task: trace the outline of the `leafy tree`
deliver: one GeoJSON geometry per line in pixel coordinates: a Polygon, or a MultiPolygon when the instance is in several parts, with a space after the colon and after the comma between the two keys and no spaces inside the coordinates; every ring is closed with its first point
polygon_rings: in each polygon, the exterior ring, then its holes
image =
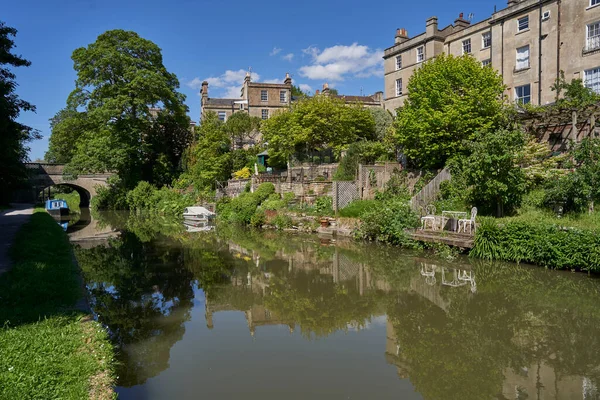
{"type": "Polygon", "coordinates": [[[41,138],[38,131],[16,121],[22,111],[35,111],[35,106],[19,98],[15,91],[17,86],[15,74],[8,68],[13,67],[26,67],[30,65],[29,61],[11,52],[15,45],[12,38],[16,36],[17,30],[0,21],[0,159],[0,186],[2,190],[0,196],[0,204],[9,201],[12,191],[22,185],[27,177],[25,168],[23,164],[27,159],[28,149],[25,144],[32,140],[41,138]]]}
{"type": "Polygon", "coordinates": [[[75,49],[72,56],[77,74],[76,86],[67,101],[67,112],[62,111],[55,117],[51,149],[51,154],[58,159],[67,159],[70,155],[61,144],[70,141],[75,145],[68,167],[74,173],[88,172],[117,171],[126,187],[133,187],[138,180],[145,180],[160,185],[171,181],[179,165],[179,160],[191,137],[184,95],[178,92],[179,83],[175,75],[167,71],[163,64],[161,50],[157,45],[130,31],[112,30],[100,35],[95,42],[84,48],[75,49]],[[72,126],[77,128],[69,134],[64,133],[72,126]]]}
{"type": "Polygon", "coordinates": [[[427,62],[412,75],[408,83],[408,97],[403,107],[397,109],[394,140],[404,153],[410,163],[417,167],[426,168],[442,167],[447,159],[457,154],[466,152],[465,140],[474,140],[478,131],[494,130],[500,126],[504,116],[504,109],[502,96],[504,89],[501,76],[492,68],[482,68],[480,63],[471,56],[456,57],[443,54],[427,62]]]}
{"type": "Polygon", "coordinates": [[[294,97],[299,97],[297,98],[304,97],[308,97],[308,93],[305,93],[299,86],[295,85],[293,85],[291,91],[291,95],[294,97]]]}
{"type": "Polygon", "coordinates": [[[86,117],[87,112],[80,112],[75,109],[66,108],[59,111],[54,117],[50,119],[51,135],[49,139],[49,148],[46,153],[45,157],[48,162],[61,163],[68,163],[73,157],[76,147],[74,146],[86,131],[92,129],[86,117]]]}
{"type": "Polygon", "coordinates": [[[568,84],[565,78],[564,71],[560,71],[560,75],[556,80],[551,89],[556,92],[556,105],[560,107],[581,107],[600,102],[600,95],[589,88],[585,87],[581,79],[574,79],[568,84]]]}
{"type": "Polygon", "coordinates": [[[525,188],[525,174],[520,165],[523,155],[523,147],[525,143],[524,134],[520,131],[498,130],[484,134],[476,141],[470,144],[471,155],[464,160],[453,159],[453,174],[456,170],[455,165],[461,165],[465,183],[469,186],[469,200],[485,213],[492,213],[496,210],[496,216],[503,216],[506,212],[510,212],[520,205],[525,188]]]}
{"type": "Polygon", "coordinates": [[[228,118],[223,127],[226,133],[229,135],[231,142],[235,147],[240,148],[243,146],[244,140],[252,135],[257,133],[260,127],[261,119],[258,117],[253,117],[244,112],[236,112],[228,118]]]}
{"type": "Polygon", "coordinates": [[[329,94],[332,96],[338,96],[339,94],[338,90],[334,88],[330,88],[329,90],[329,94]]]}
{"type": "Polygon", "coordinates": [[[339,153],[351,143],[361,140],[373,140],[375,136],[375,125],[373,117],[369,111],[359,105],[346,105],[343,100],[325,96],[317,96],[292,104],[290,110],[278,113],[268,120],[263,121],[261,129],[264,141],[268,142],[270,160],[271,164],[285,164],[293,155],[302,156],[314,151],[326,149],[332,149],[339,153]]]}
{"type": "Polygon", "coordinates": [[[204,192],[214,190],[216,181],[224,181],[230,178],[232,170],[231,153],[230,149],[231,143],[230,138],[223,127],[223,123],[219,120],[217,114],[213,112],[207,112],[204,117],[200,126],[196,129],[197,135],[197,140],[188,151],[187,172],[191,177],[193,184],[198,191],[204,192]]]}
{"type": "Polygon", "coordinates": [[[377,139],[381,141],[388,137],[390,133],[390,129],[392,126],[394,121],[392,116],[389,111],[385,110],[381,108],[368,108],[369,112],[372,114],[375,124],[375,131],[377,139]]]}

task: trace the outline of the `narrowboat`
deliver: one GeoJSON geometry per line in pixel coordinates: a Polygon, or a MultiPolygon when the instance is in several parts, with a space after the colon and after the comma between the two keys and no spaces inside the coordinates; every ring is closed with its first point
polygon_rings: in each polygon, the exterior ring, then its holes
{"type": "Polygon", "coordinates": [[[62,216],[69,215],[69,208],[66,201],[61,199],[54,200],[47,200],[45,208],[50,215],[55,216],[62,216]]]}

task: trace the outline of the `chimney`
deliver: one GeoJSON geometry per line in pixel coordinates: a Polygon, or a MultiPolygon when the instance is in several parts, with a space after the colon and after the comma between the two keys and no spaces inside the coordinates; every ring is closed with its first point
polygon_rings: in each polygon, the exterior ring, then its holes
{"type": "Polygon", "coordinates": [[[521,1],[519,0],[508,0],[508,6],[510,7],[516,5],[521,1]]]}
{"type": "Polygon", "coordinates": [[[250,83],[251,81],[251,75],[249,71],[247,72],[246,73],[246,77],[245,75],[244,83],[250,83]]]}
{"type": "Polygon", "coordinates": [[[465,14],[461,13],[459,14],[459,18],[454,21],[454,23],[455,31],[462,30],[470,26],[470,21],[466,20],[463,16],[465,14]]]}
{"type": "Polygon", "coordinates": [[[438,18],[434,16],[429,18],[428,18],[426,22],[426,36],[429,37],[436,35],[438,32],[438,18]]]}
{"type": "Polygon", "coordinates": [[[322,92],[323,95],[328,96],[329,94],[329,88],[328,83],[324,83],[323,85],[322,92]]]}
{"type": "Polygon", "coordinates": [[[395,44],[403,43],[404,42],[409,39],[407,30],[403,28],[402,28],[397,29],[395,39],[395,44]]]}
{"type": "Polygon", "coordinates": [[[202,83],[201,90],[201,103],[204,104],[206,99],[208,98],[208,83],[207,81],[203,81],[202,83]]]}
{"type": "Polygon", "coordinates": [[[289,85],[293,84],[292,83],[292,80],[289,74],[290,73],[286,73],[286,78],[285,76],[284,84],[289,85]]]}
{"type": "Polygon", "coordinates": [[[320,91],[317,89],[315,92],[315,94],[316,96],[320,95],[320,91]]]}

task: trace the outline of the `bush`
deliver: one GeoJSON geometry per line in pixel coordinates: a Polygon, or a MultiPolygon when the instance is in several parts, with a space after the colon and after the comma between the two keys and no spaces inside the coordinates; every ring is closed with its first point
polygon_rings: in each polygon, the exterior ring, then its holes
{"type": "Polygon", "coordinates": [[[588,230],[573,228],[567,228],[545,222],[537,222],[518,220],[510,221],[501,227],[493,219],[482,219],[476,233],[475,244],[470,253],[471,256],[487,259],[493,259],[517,262],[526,262],[558,269],[570,269],[586,271],[600,271],[600,230],[588,230]]]}
{"type": "MultiPolygon", "coordinates": [[[[263,183],[258,187],[254,193],[250,192],[245,192],[236,198],[229,200],[224,200],[218,203],[217,208],[219,220],[244,225],[248,225],[252,224],[252,219],[256,212],[258,207],[274,193],[275,189],[274,185],[271,183],[263,183]]],[[[258,216],[253,218],[255,225],[259,223],[258,216]]]]}
{"type": "Polygon", "coordinates": [[[273,219],[272,224],[279,230],[288,228],[292,227],[293,223],[292,219],[289,216],[285,215],[279,214],[273,219]]]}
{"type": "Polygon", "coordinates": [[[381,202],[381,206],[367,211],[362,216],[362,223],[357,233],[358,237],[363,239],[380,241],[398,245],[410,246],[414,246],[415,242],[410,239],[405,230],[415,228],[419,226],[419,217],[410,207],[408,202],[398,199],[381,202]]]}
{"type": "Polygon", "coordinates": [[[124,210],[128,209],[127,198],[127,191],[118,178],[109,178],[109,186],[106,187],[102,186],[98,186],[96,192],[96,196],[93,197],[91,201],[92,208],[98,210],[124,210]]]}
{"type": "Polygon", "coordinates": [[[263,210],[259,209],[255,211],[250,220],[250,224],[252,227],[256,227],[258,228],[265,224],[266,220],[265,212],[263,210]]]}
{"type": "Polygon", "coordinates": [[[382,203],[376,200],[355,200],[350,203],[345,207],[338,211],[338,215],[341,217],[360,218],[364,213],[375,208],[382,203]]]}
{"type": "Polygon", "coordinates": [[[146,181],[140,181],[136,187],[132,190],[127,193],[126,197],[126,201],[129,209],[134,210],[145,210],[150,209],[154,207],[156,202],[154,198],[158,189],[146,181]]]}
{"type": "Polygon", "coordinates": [[[233,173],[233,177],[236,179],[249,179],[251,176],[252,175],[249,167],[243,167],[243,168],[233,173]]]}
{"type": "Polygon", "coordinates": [[[332,197],[328,196],[321,196],[323,197],[318,197],[315,201],[315,211],[320,215],[329,215],[333,214],[333,208],[332,197]]]}

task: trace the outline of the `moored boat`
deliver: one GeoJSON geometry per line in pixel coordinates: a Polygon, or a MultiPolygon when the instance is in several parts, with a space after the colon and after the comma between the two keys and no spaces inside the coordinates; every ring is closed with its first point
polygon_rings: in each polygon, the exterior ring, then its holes
{"type": "Polygon", "coordinates": [[[213,220],[216,214],[204,207],[198,206],[200,207],[189,207],[185,208],[183,215],[184,223],[191,225],[197,225],[207,223],[213,220]]]}
{"type": "Polygon", "coordinates": [[[62,216],[69,215],[69,208],[66,201],[61,199],[54,200],[47,200],[45,207],[48,213],[53,216],[62,216]]]}

